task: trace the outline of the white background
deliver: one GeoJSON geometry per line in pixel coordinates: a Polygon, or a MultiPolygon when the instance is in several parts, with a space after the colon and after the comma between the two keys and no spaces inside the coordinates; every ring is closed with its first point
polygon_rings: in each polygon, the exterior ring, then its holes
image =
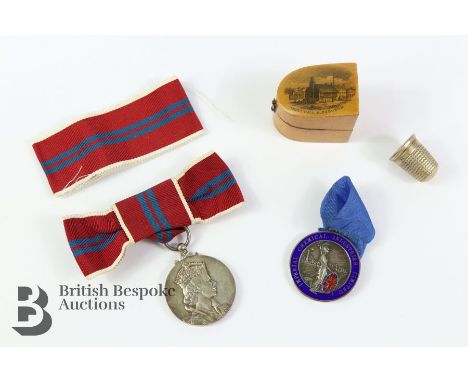
{"type": "MultiPolygon", "coordinates": [[[[2,247],[0,338],[2,344],[29,345],[430,345],[468,345],[468,289],[465,238],[468,180],[464,166],[468,158],[466,108],[468,81],[468,38],[239,38],[69,38],[13,38],[0,40],[0,112],[4,139],[0,141],[2,185],[0,189],[2,247]],[[193,227],[193,249],[217,257],[231,267],[237,281],[238,296],[231,312],[218,324],[202,328],[190,327],[173,317],[163,298],[127,301],[127,309],[117,312],[59,312],[58,284],[87,284],[70,254],[61,221],[63,215],[108,209],[112,203],[179,173],[185,165],[213,148],[230,166],[242,188],[247,203],[240,209],[208,224],[193,227]],[[150,161],[103,178],[77,192],[61,198],[54,198],[31,147],[34,138],[94,111],[99,111],[143,92],[171,75],[179,76],[207,132],[200,138],[150,161]],[[363,257],[359,283],[346,298],[332,303],[320,303],[307,299],[296,289],[289,275],[289,254],[297,241],[320,226],[319,205],[328,188],[342,175],[350,175],[368,208],[378,233],[363,257]],[[275,131],[269,105],[283,76],[301,66],[336,62],[358,62],[361,113],[349,144],[300,143],[288,140],[275,131]],[[10,328],[16,323],[16,286],[38,284],[48,292],[53,325],[47,335],[23,338],[10,328]],[[427,185],[416,182],[387,159],[410,134],[414,132],[439,161],[441,171],[427,185]]],[[[117,269],[91,282],[109,285],[117,283],[133,287],[150,286],[163,282],[175,259],[173,254],[152,243],[139,243],[131,247],[117,269]]]]}

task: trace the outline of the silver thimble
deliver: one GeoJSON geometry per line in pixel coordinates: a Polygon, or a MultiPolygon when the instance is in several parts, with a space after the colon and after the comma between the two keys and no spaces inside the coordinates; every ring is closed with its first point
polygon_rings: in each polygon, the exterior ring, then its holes
{"type": "Polygon", "coordinates": [[[417,139],[415,135],[413,134],[393,155],[390,160],[396,163],[409,174],[419,181],[426,181],[432,178],[438,170],[438,163],[422,144],[417,139]]]}

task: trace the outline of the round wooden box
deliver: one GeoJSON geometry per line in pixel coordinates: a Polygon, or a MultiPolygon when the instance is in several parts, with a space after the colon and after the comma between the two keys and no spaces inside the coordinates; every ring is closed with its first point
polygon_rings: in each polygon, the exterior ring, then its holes
{"type": "Polygon", "coordinates": [[[349,139],[359,114],[359,105],[358,86],[357,65],[353,63],[340,63],[311,66],[302,68],[289,73],[279,84],[276,97],[271,105],[274,112],[274,123],[279,132],[288,138],[299,141],[316,142],[347,142],[349,139]]]}

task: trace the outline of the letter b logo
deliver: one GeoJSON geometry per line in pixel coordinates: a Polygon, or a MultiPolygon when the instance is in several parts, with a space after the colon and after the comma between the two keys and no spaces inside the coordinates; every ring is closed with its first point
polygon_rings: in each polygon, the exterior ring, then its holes
{"type": "Polygon", "coordinates": [[[23,336],[34,336],[46,333],[50,328],[52,324],[52,320],[50,314],[44,310],[48,302],[48,297],[45,291],[38,286],[34,292],[31,288],[23,286],[18,286],[18,299],[19,303],[18,310],[18,322],[30,323],[31,316],[37,316],[34,321],[38,323],[33,326],[29,325],[13,327],[13,329],[23,336]]]}

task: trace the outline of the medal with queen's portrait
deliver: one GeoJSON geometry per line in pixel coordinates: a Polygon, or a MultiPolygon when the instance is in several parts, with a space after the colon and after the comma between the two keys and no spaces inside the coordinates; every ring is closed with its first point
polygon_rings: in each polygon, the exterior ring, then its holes
{"type": "Polygon", "coordinates": [[[168,275],[165,284],[166,289],[175,292],[167,295],[166,300],[173,313],[181,320],[192,325],[207,325],[222,319],[230,309],[234,300],[236,291],[235,283],[232,273],[222,262],[212,257],[189,252],[187,248],[190,241],[190,231],[185,227],[184,229],[187,235],[186,241],[177,245],[165,244],[171,250],[179,252],[180,257],[168,275]]]}
{"type": "Polygon", "coordinates": [[[365,207],[349,177],[345,176],[338,180],[327,193],[322,203],[320,211],[325,228],[321,229],[317,232],[310,234],[299,241],[292,251],[290,262],[291,275],[296,286],[305,295],[315,300],[322,301],[332,301],[340,298],[349,293],[356,284],[360,273],[361,266],[360,259],[368,243],[374,238],[375,230],[365,207]]]}

